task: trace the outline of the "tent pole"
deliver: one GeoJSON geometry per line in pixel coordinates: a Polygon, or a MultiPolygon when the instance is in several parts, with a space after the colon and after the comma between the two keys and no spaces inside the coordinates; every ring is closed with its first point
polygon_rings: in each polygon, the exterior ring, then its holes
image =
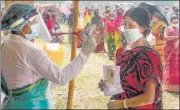
{"type": "MultiPolygon", "coordinates": [[[[73,32],[77,32],[78,25],[79,11],[79,0],[74,0],[74,17],[73,28],[73,32]]],[[[67,105],[67,109],[72,109],[73,101],[73,95],[75,82],[74,79],[70,81],[69,85],[68,100],[67,105]]],[[[73,60],[76,56],[77,41],[77,36],[73,35],[72,39],[71,52],[71,60],[73,60]]]]}

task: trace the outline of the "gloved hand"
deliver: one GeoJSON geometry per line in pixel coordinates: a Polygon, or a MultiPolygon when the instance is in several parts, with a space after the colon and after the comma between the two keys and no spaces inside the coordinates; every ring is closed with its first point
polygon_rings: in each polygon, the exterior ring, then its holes
{"type": "Polygon", "coordinates": [[[90,53],[93,52],[97,45],[96,41],[94,35],[95,37],[94,32],[96,30],[97,26],[96,24],[90,24],[87,28],[86,30],[85,39],[82,45],[82,53],[87,56],[89,56],[90,53]]]}
{"type": "Polygon", "coordinates": [[[88,57],[90,54],[90,53],[94,51],[97,45],[96,41],[94,37],[88,37],[86,38],[85,39],[85,40],[82,45],[82,49],[81,52],[88,57]]]}
{"type": "Polygon", "coordinates": [[[98,27],[97,24],[90,24],[92,23],[88,24],[86,28],[85,29],[85,37],[89,37],[92,36],[93,33],[96,29],[98,27]]]}

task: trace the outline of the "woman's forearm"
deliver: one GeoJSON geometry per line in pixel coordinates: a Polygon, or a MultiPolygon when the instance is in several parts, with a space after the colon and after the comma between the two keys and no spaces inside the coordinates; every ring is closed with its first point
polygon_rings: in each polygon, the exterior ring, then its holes
{"type": "Polygon", "coordinates": [[[129,98],[128,98],[125,103],[128,108],[130,107],[133,108],[142,106],[153,103],[153,100],[147,97],[147,96],[143,94],[135,97],[129,98]]]}
{"type": "MultiPolygon", "coordinates": [[[[155,96],[155,92],[157,85],[156,81],[152,79],[149,79],[146,83],[146,90],[143,94],[130,98],[126,99],[126,102],[125,103],[128,108],[130,107],[133,108],[140,107],[145,105],[152,104],[154,101],[155,96]]],[[[120,104],[120,102],[122,103],[122,100],[119,100],[119,104],[121,109],[121,107],[124,108],[124,105],[123,104],[120,104]]]]}

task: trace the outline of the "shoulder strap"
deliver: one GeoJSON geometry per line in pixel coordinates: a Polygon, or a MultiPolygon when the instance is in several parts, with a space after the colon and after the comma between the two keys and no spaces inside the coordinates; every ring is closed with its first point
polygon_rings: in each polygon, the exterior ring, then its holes
{"type": "MultiPolygon", "coordinates": [[[[8,89],[3,75],[1,70],[1,88],[2,92],[6,95],[9,95],[8,89]]],[[[4,44],[1,40],[1,49],[4,44]]]]}

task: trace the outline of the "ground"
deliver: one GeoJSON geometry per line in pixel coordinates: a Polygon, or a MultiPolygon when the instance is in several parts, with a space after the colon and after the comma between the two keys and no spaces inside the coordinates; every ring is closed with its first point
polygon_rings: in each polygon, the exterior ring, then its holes
{"type": "MultiPolygon", "coordinates": [[[[114,65],[114,62],[108,60],[107,54],[103,53],[92,53],[87,63],[82,71],[75,79],[75,85],[73,103],[73,108],[76,109],[107,109],[107,102],[109,101],[109,97],[104,96],[102,92],[98,89],[98,83],[102,77],[103,76],[102,67],[104,64],[113,65],[114,65]]],[[[64,108],[65,109],[67,105],[68,93],[68,84],[64,86],[60,86],[56,84],[52,84],[51,88],[51,92],[53,100],[56,102],[56,108],[62,109],[64,108]]],[[[163,95],[163,108],[166,109],[178,109],[179,107],[179,94],[170,93],[168,92],[164,92],[163,95]]],[[[62,46],[61,44],[63,51],[63,62],[62,66],[63,66],[67,65],[70,61],[71,51],[71,46],[67,44],[63,44],[62,46]]],[[[79,48],[77,53],[81,50],[79,48]]],[[[67,38],[67,36],[64,37],[67,38]]]]}

